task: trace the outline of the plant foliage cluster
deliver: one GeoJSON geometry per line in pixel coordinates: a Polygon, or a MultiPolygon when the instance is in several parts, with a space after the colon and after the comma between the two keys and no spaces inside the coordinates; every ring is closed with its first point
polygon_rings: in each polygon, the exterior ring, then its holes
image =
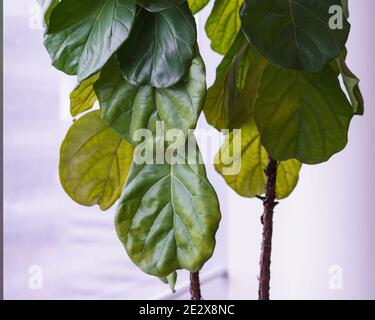
{"type": "Polygon", "coordinates": [[[227,164],[226,152],[219,152],[216,158],[216,169],[239,195],[250,197],[265,194],[265,172],[268,156],[279,162],[276,189],[278,199],[287,197],[296,186],[302,163],[317,164],[325,161],[345,147],[350,123],[354,115],[363,113],[363,100],[358,86],[359,80],[347,67],[345,46],[350,30],[346,0],[215,0],[205,28],[213,49],[224,57],[217,69],[215,83],[207,91],[205,69],[197,42],[197,30],[194,15],[208,4],[208,0],[39,0],[44,11],[45,31],[44,43],[54,66],[68,75],[77,76],[78,84],[71,96],[71,115],[79,118],[70,128],[62,144],[60,159],[60,178],[65,191],[74,201],[86,206],[99,205],[102,210],[108,210],[117,200],[116,230],[130,258],[143,272],[160,278],[174,287],[177,269],[198,272],[212,255],[215,245],[215,236],[220,220],[219,202],[202,164],[191,164],[185,153],[176,152],[183,164],[158,164],[158,154],[154,155],[155,163],[139,165],[132,161],[134,149],[141,143],[133,135],[139,129],[148,129],[156,134],[158,121],[163,121],[165,130],[176,128],[184,130],[187,142],[191,137],[188,132],[196,127],[199,116],[204,111],[207,121],[217,129],[242,129],[228,134],[220,151],[232,151],[236,133],[241,135],[241,155],[234,160],[241,163],[241,171],[235,175],[224,175],[227,164]],[[344,7],[341,27],[333,30],[330,26],[333,6],[344,7]],[[340,86],[340,76],[345,86],[340,86]],[[95,108],[97,100],[100,108],[95,108]]]}

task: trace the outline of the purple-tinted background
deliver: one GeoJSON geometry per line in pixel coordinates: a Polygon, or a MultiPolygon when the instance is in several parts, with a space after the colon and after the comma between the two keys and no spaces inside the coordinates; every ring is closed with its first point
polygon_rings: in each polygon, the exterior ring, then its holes
{"type": "MultiPolygon", "coordinates": [[[[4,170],[5,256],[5,298],[57,299],[80,298],[96,299],[169,298],[167,288],[157,280],[142,274],[127,258],[113,228],[113,210],[104,214],[96,208],[85,208],[75,204],[63,192],[58,179],[58,161],[59,145],[71,121],[68,112],[68,95],[75,83],[74,79],[61,74],[50,66],[50,60],[42,44],[42,29],[36,28],[37,6],[33,0],[6,0],[4,28],[4,104],[5,166],[4,170]],[[43,268],[43,290],[33,290],[29,288],[30,268],[33,264],[43,268]]],[[[375,213],[373,207],[375,174],[372,168],[374,162],[375,112],[375,86],[373,81],[375,48],[373,18],[375,4],[373,0],[351,0],[351,22],[353,26],[348,45],[348,65],[361,79],[361,86],[366,102],[366,115],[353,119],[347,148],[327,163],[317,166],[304,166],[299,184],[293,195],[278,206],[275,221],[274,249],[272,263],[272,298],[375,299],[375,213]],[[333,291],[331,270],[342,270],[342,287],[333,291]]],[[[218,247],[212,261],[206,265],[202,274],[207,281],[203,287],[205,299],[256,298],[261,229],[259,218],[262,209],[259,201],[240,198],[227,188],[220,177],[208,166],[209,176],[219,194],[224,218],[218,238],[218,247]]],[[[204,22],[210,10],[209,6],[198,18],[200,47],[207,66],[209,85],[213,81],[219,57],[211,51],[204,33],[204,22]]],[[[186,272],[180,272],[180,295],[175,298],[187,297],[186,285],[186,272]]],[[[199,126],[207,127],[203,119],[199,126]]]]}

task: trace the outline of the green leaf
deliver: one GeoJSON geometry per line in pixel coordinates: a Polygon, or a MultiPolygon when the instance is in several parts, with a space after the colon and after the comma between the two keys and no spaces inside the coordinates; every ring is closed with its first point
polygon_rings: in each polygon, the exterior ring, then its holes
{"type": "Polygon", "coordinates": [[[240,15],[240,9],[244,1],[245,0],[215,0],[214,6],[210,16],[207,21],[205,28],[208,36],[211,41],[211,46],[213,50],[223,55],[226,53],[231,46],[241,26],[240,15]]]}
{"type": "MultiPolygon", "coordinates": [[[[164,277],[179,269],[183,268],[193,272],[199,271],[212,254],[215,246],[215,235],[221,218],[217,196],[211,185],[207,179],[205,169],[197,146],[195,156],[193,152],[182,152],[181,147],[177,153],[177,163],[172,165],[167,164],[152,164],[138,165],[133,163],[125,186],[116,217],[116,229],[119,237],[132,261],[146,273],[160,277],[164,277]]],[[[154,163],[159,161],[155,158],[154,163]]]]}
{"type": "Polygon", "coordinates": [[[85,115],[72,125],[67,134],[62,144],[60,154],[60,180],[66,192],[73,200],[82,205],[91,206],[98,204],[102,210],[106,210],[112,206],[115,201],[119,198],[129,170],[133,157],[133,148],[107,125],[100,117],[100,111],[96,110],[85,115]]]}
{"type": "Polygon", "coordinates": [[[77,86],[70,95],[70,103],[71,101],[70,109],[71,115],[74,117],[85,111],[86,111],[92,108],[97,100],[94,90],[93,86],[95,82],[99,79],[99,73],[98,73],[83,81],[79,84],[77,86]]]}
{"type": "Polygon", "coordinates": [[[59,0],[37,0],[42,9],[44,16],[44,22],[46,26],[48,26],[50,17],[52,13],[52,12],[59,2],[59,0]]]}
{"type": "Polygon", "coordinates": [[[360,80],[353,73],[349,68],[346,63],[346,49],[337,59],[337,63],[339,67],[343,80],[345,86],[347,91],[350,98],[353,109],[354,114],[359,115],[364,115],[364,100],[359,86],[360,80]]]}
{"type": "Polygon", "coordinates": [[[269,65],[264,72],[255,105],[255,119],[261,138],[262,144],[273,159],[280,161],[294,158],[299,160],[303,163],[314,164],[326,161],[334,154],[342,150],[347,143],[348,128],[353,115],[352,108],[340,86],[336,73],[332,68],[328,67],[319,73],[304,73],[290,70],[286,70],[274,65],[269,65]]]}
{"type": "Polygon", "coordinates": [[[349,8],[348,0],[341,0],[341,5],[344,11],[344,13],[347,19],[348,18],[350,17],[349,8]]]}
{"type": "MultiPolygon", "coordinates": [[[[264,171],[267,167],[268,155],[266,151],[261,145],[259,133],[252,116],[249,116],[239,130],[231,131],[215,158],[215,167],[219,174],[221,174],[229,186],[240,195],[246,197],[254,197],[265,193],[266,176],[264,171]]],[[[278,166],[276,189],[277,199],[287,198],[294,189],[297,184],[301,167],[301,163],[296,160],[281,161],[278,166]]]]}
{"type": "Polygon", "coordinates": [[[343,17],[343,29],[331,29],[329,22],[335,16],[328,11],[331,6],[341,4],[340,0],[310,0],[306,1],[298,0],[245,0],[245,7],[241,14],[242,28],[249,40],[263,56],[271,62],[288,69],[295,69],[307,72],[317,72],[322,70],[330,60],[339,56],[344,47],[348,37],[350,25],[345,17],[343,17]]]}
{"type": "Polygon", "coordinates": [[[210,0],[188,0],[189,6],[193,14],[195,14],[202,10],[209,2],[210,0]]]}
{"type": "Polygon", "coordinates": [[[128,37],[134,21],[136,6],[133,0],[118,0],[114,1],[102,0],[91,1],[83,0],[62,0],[53,11],[50,20],[48,31],[45,37],[45,45],[51,57],[53,65],[58,69],[70,75],[77,75],[80,82],[85,79],[98,72],[108,60],[118,49],[128,37]]]}
{"type": "Polygon", "coordinates": [[[186,2],[186,0],[139,0],[135,1],[141,6],[148,10],[148,11],[155,12],[174,7],[186,2]]]}
{"type": "Polygon", "coordinates": [[[177,276],[177,272],[174,272],[172,273],[166,277],[160,277],[159,279],[164,283],[169,285],[172,292],[175,293],[176,291],[175,286],[176,288],[177,276]]]}
{"type": "Polygon", "coordinates": [[[240,32],[235,41],[230,49],[224,57],[216,72],[216,80],[212,87],[208,90],[207,97],[204,107],[204,110],[207,121],[213,126],[219,130],[226,129],[238,128],[241,124],[252,111],[252,107],[256,96],[261,76],[263,71],[268,64],[248,43],[240,32]]]}
{"type": "Polygon", "coordinates": [[[153,13],[147,11],[143,9],[139,10],[133,32],[126,43],[117,54],[125,78],[133,85],[151,85],[157,88],[164,88],[169,87],[177,83],[183,76],[189,68],[194,55],[194,49],[197,37],[195,20],[186,2],[180,6],[153,13]]]}
{"type": "Polygon", "coordinates": [[[98,81],[94,86],[95,91],[98,97],[102,113],[102,118],[108,122],[121,136],[134,144],[133,135],[136,130],[146,128],[153,130],[156,120],[163,121],[166,130],[178,128],[183,130],[187,133],[188,129],[195,128],[204,103],[206,93],[205,68],[202,58],[197,54],[193,61],[189,71],[180,82],[170,88],[162,89],[154,88],[150,86],[137,87],[130,84],[121,76],[121,72],[116,61],[112,60],[103,70],[98,81]]]}

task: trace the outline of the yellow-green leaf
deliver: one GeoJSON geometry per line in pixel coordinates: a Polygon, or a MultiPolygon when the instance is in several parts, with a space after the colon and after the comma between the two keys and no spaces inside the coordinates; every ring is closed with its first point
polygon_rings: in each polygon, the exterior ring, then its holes
{"type": "Polygon", "coordinates": [[[108,210],[120,196],[124,184],[133,158],[133,147],[124,140],[101,119],[99,110],[95,110],[85,115],[72,125],[67,134],[62,144],[60,154],[60,180],[66,192],[73,200],[82,205],[91,206],[98,204],[102,210],[108,210]]]}
{"type": "Polygon", "coordinates": [[[176,271],[172,273],[169,276],[165,277],[161,277],[159,278],[163,283],[168,284],[173,294],[174,292],[175,294],[176,290],[177,277],[177,273],[176,271]]]}
{"type": "Polygon", "coordinates": [[[267,63],[246,40],[240,32],[235,41],[221,62],[217,69],[215,83],[209,88],[204,107],[204,111],[207,121],[218,130],[227,129],[238,128],[252,111],[252,107],[256,97],[262,73],[266,67],[267,63]]]}
{"type": "MultiPolygon", "coordinates": [[[[248,117],[247,121],[242,125],[241,130],[232,131],[227,137],[225,142],[216,156],[215,161],[215,167],[219,174],[221,174],[229,186],[240,195],[246,197],[254,197],[265,193],[266,176],[264,171],[267,167],[268,155],[265,149],[261,145],[259,133],[254,122],[253,117],[248,117]]],[[[294,189],[297,184],[301,167],[301,162],[295,160],[281,161],[278,166],[276,187],[277,199],[287,198],[294,189]]]]}
{"type": "Polygon", "coordinates": [[[74,117],[83,112],[88,110],[92,108],[97,100],[97,98],[95,94],[93,85],[99,78],[99,72],[91,77],[83,81],[79,84],[77,86],[70,95],[70,103],[71,101],[70,109],[71,115],[74,117]]]}
{"type": "Polygon", "coordinates": [[[189,6],[193,14],[195,14],[203,9],[209,2],[209,0],[188,0],[189,6]]]}
{"type": "Polygon", "coordinates": [[[205,29],[208,36],[211,41],[211,46],[213,50],[223,55],[226,53],[231,46],[241,26],[240,15],[240,9],[243,4],[244,0],[215,0],[214,6],[210,16],[207,21],[205,29]]]}

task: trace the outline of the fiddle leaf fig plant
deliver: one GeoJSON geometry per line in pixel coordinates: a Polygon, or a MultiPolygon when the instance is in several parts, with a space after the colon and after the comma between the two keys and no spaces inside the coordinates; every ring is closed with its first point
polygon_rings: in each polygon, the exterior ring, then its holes
{"type": "Polygon", "coordinates": [[[302,164],[316,164],[326,161],[346,146],[348,139],[348,129],[353,116],[364,114],[364,103],[359,86],[359,80],[346,64],[346,44],[350,30],[348,1],[341,0],[212,0],[212,10],[205,27],[212,49],[224,57],[217,69],[215,83],[207,90],[205,66],[197,42],[197,29],[194,15],[207,6],[208,0],[38,0],[43,9],[45,30],[44,43],[54,66],[65,73],[77,77],[78,84],[71,94],[71,116],[76,117],[61,146],[60,159],[60,180],[67,194],[77,203],[87,206],[97,205],[103,210],[108,210],[118,201],[114,227],[129,257],[144,273],[157,277],[175,291],[178,270],[184,269],[190,272],[192,300],[201,300],[199,273],[214,252],[221,215],[218,198],[207,177],[204,163],[193,132],[203,110],[209,124],[225,133],[225,140],[214,160],[216,170],[230,187],[242,196],[260,198],[264,204],[259,299],[269,299],[273,217],[276,200],[288,197],[297,185],[302,164]]]}

